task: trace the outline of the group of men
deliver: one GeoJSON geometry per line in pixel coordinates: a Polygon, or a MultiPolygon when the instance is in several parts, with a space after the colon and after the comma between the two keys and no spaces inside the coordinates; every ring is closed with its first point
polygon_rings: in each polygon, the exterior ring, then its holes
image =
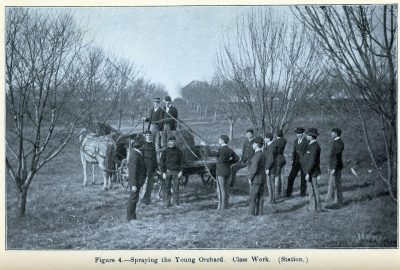
{"type": "MultiPolygon", "coordinates": [[[[139,137],[133,143],[128,155],[128,181],[130,189],[130,196],[128,201],[127,214],[128,221],[136,219],[136,205],[140,199],[143,204],[150,205],[154,178],[157,168],[161,171],[162,177],[165,181],[165,200],[168,208],[173,203],[179,206],[179,178],[182,177],[184,160],[182,151],[176,146],[175,132],[178,114],[176,108],[171,105],[171,99],[168,95],[165,99],[166,107],[160,107],[160,98],[155,98],[148,118],[143,119],[149,123],[148,130],[144,131],[145,141],[139,137]],[[171,199],[171,186],[173,195],[171,199]],[[158,158],[157,153],[161,153],[158,158]]],[[[259,215],[263,213],[264,194],[270,197],[270,203],[277,203],[277,199],[281,196],[284,189],[284,181],[282,181],[282,170],[286,163],[284,152],[287,143],[282,130],[277,130],[275,138],[272,133],[267,132],[264,137],[254,136],[254,129],[247,129],[247,139],[243,146],[241,158],[228,146],[229,138],[226,134],[219,137],[219,147],[217,151],[211,151],[208,155],[217,157],[216,172],[216,179],[219,210],[228,209],[230,190],[235,184],[237,172],[244,167],[248,167],[249,199],[249,207],[248,214],[253,215],[259,215]]],[[[318,185],[321,173],[320,164],[321,149],[317,141],[319,134],[317,128],[310,128],[305,132],[305,128],[299,127],[294,130],[297,135],[293,145],[291,170],[287,179],[286,196],[291,197],[295,179],[300,172],[301,177],[300,188],[300,196],[304,197],[308,191],[309,197],[309,210],[320,212],[321,206],[318,185]]],[[[341,129],[333,128],[330,133],[333,140],[329,158],[329,178],[326,205],[334,198],[335,205],[340,207],[343,203],[341,180],[341,171],[343,167],[342,155],[344,147],[341,137],[341,129]]]]}
{"type": "Polygon", "coordinates": [[[160,106],[161,98],[153,98],[153,108],[149,111],[149,116],[142,119],[149,123],[147,129],[143,134],[145,138],[144,141],[140,136],[136,138],[128,151],[127,161],[128,169],[128,183],[130,190],[130,196],[128,200],[127,215],[128,221],[136,219],[136,204],[140,201],[145,205],[151,204],[151,194],[153,189],[154,177],[158,168],[160,168],[163,178],[166,182],[166,198],[167,206],[172,206],[171,190],[171,186],[173,191],[173,200],[174,204],[179,205],[179,179],[182,175],[183,155],[182,151],[176,146],[176,142],[175,131],[176,131],[178,114],[177,109],[171,105],[171,98],[167,95],[164,100],[166,105],[164,108],[160,106]]]}
{"type": "Polygon", "coordinates": [[[165,107],[160,106],[161,100],[159,97],[153,98],[153,108],[151,108],[149,112],[148,117],[144,117],[143,120],[148,123],[148,130],[150,130],[153,137],[153,142],[155,143],[156,151],[166,147],[168,137],[175,133],[177,126],[178,113],[177,108],[171,105],[171,97],[169,96],[164,97],[165,107]]]}
{"type": "MultiPolygon", "coordinates": [[[[232,166],[230,182],[230,187],[234,186],[237,170],[247,166],[248,170],[247,175],[250,187],[249,196],[249,214],[254,215],[262,215],[263,197],[264,192],[269,196],[271,203],[276,203],[278,197],[282,195],[283,188],[282,173],[282,169],[286,162],[284,151],[286,143],[282,130],[278,130],[275,140],[272,133],[266,133],[264,139],[258,136],[254,137],[254,133],[253,129],[247,129],[247,136],[248,140],[243,144],[242,158],[232,166]]],[[[318,185],[321,173],[320,164],[321,149],[317,139],[319,135],[317,128],[310,128],[305,132],[305,128],[299,127],[294,130],[298,138],[293,142],[292,161],[292,166],[287,181],[286,196],[291,198],[293,190],[294,181],[300,171],[301,176],[300,191],[300,196],[305,197],[307,191],[309,195],[309,211],[321,212],[321,206],[318,185]]],[[[339,207],[343,205],[343,198],[341,180],[341,172],[343,168],[342,154],[344,149],[344,145],[341,139],[341,130],[334,127],[331,131],[331,136],[333,140],[329,157],[329,171],[328,190],[325,202],[326,207],[330,206],[339,207]],[[334,200],[334,205],[329,204],[334,200]]],[[[226,181],[230,181],[227,177],[226,181]]]]}

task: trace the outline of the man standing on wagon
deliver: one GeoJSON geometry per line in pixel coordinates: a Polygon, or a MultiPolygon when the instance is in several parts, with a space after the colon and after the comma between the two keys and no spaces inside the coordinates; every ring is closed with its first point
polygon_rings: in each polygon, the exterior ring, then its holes
{"type": "Polygon", "coordinates": [[[167,144],[167,140],[170,136],[175,135],[175,133],[177,126],[178,113],[177,108],[171,105],[171,98],[170,96],[166,96],[164,100],[166,105],[164,109],[164,117],[163,130],[162,135],[163,133],[162,140],[162,147],[165,148],[167,144]]]}
{"type": "Polygon", "coordinates": [[[154,99],[153,97],[153,108],[151,108],[149,112],[149,116],[146,118],[144,118],[145,122],[148,122],[148,130],[150,130],[152,134],[153,138],[153,143],[155,143],[156,151],[158,152],[161,148],[161,132],[163,128],[164,116],[164,111],[160,106],[161,99],[159,97],[155,97],[154,99]]]}
{"type": "Polygon", "coordinates": [[[217,193],[219,202],[218,205],[218,210],[228,209],[229,194],[230,180],[229,182],[230,174],[230,168],[232,164],[238,162],[239,158],[235,152],[230,148],[226,145],[229,141],[229,137],[226,135],[221,135],[219,139],[219,147],[218,151],[214,151],[210,153],[210,156],[216,156],[217,158],[216,170],[217,182],[217,193]]]}

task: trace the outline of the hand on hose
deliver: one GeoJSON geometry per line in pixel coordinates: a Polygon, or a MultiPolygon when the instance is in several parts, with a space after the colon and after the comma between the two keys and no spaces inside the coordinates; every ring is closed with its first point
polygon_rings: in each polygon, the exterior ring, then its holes
{"type": "Polygon", "coordinates": [[[165,181],[167,178],[166,173],[163,173],[162,176],[165,181]]]}

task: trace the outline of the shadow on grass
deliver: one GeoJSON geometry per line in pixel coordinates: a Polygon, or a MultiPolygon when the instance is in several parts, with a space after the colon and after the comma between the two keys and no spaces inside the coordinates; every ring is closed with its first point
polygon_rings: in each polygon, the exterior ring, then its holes
{"type": "Polygon", "coordinates": [[[345,199],[343,203],[343,206],[347,206],[351,204],[352,203],[357,203],[361,202],[368,201],[379,198],[387,196],[389,196],[389,192],[387,191],[383,191],[373,194],[365,194],[359,197],[349,199],[345,199]]]}

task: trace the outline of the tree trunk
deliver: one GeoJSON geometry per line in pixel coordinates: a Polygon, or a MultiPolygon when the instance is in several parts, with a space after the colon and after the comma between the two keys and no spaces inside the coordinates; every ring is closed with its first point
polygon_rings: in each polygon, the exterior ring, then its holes
{"type": "Polygon", "coordinates": [[[119,113],[118,124],[118,130],[120,131],[122,123],[122,113],[119,113]]]}
{"type": "Polygon", "coordinates": [[[208,116],[208,107],[206,104],[205,108],[205,112],[204,119],[207,120],[208,116]]]}
{"type": "Polygon", "coordinates": [[[19,217],[23,217],[25,216],[26,208],[27,190],[27,188],[22,188],[22,190],[23,191],[19,192],[19,213],[18,211],[19,217]]]}
{"type": "Polygon", "coordinates": [[[390,125],[390,131],[388,135],[389,138],[388,147],[389,154],[388,159],[389,166],[388,167],[388,171],[389,171],[388,175],[390,175],[389,180],[390,185],[393,193],[396,198],[397,198],[397,164],[397,152],[396,125],[390,125]]]}
{"type": "Polygon", "coordinates": [[[234,135],[233,133],[233,129],[235,121],[236,120],[229,120],[229,125],[230,123],[229,130],[229,136],[232,141],[234,135]]]}
{"type": "Polygon", "coordinates": [[[196,112],[199,113],[200,108],[200,104],[198,104],[196,108],[196,112]]]}
{"type": "Polygon", "coordinates": [[[217,110],[218,112],[217,107],[215,110],[213,122],[215,123],[217,119],[217,110]]]}

